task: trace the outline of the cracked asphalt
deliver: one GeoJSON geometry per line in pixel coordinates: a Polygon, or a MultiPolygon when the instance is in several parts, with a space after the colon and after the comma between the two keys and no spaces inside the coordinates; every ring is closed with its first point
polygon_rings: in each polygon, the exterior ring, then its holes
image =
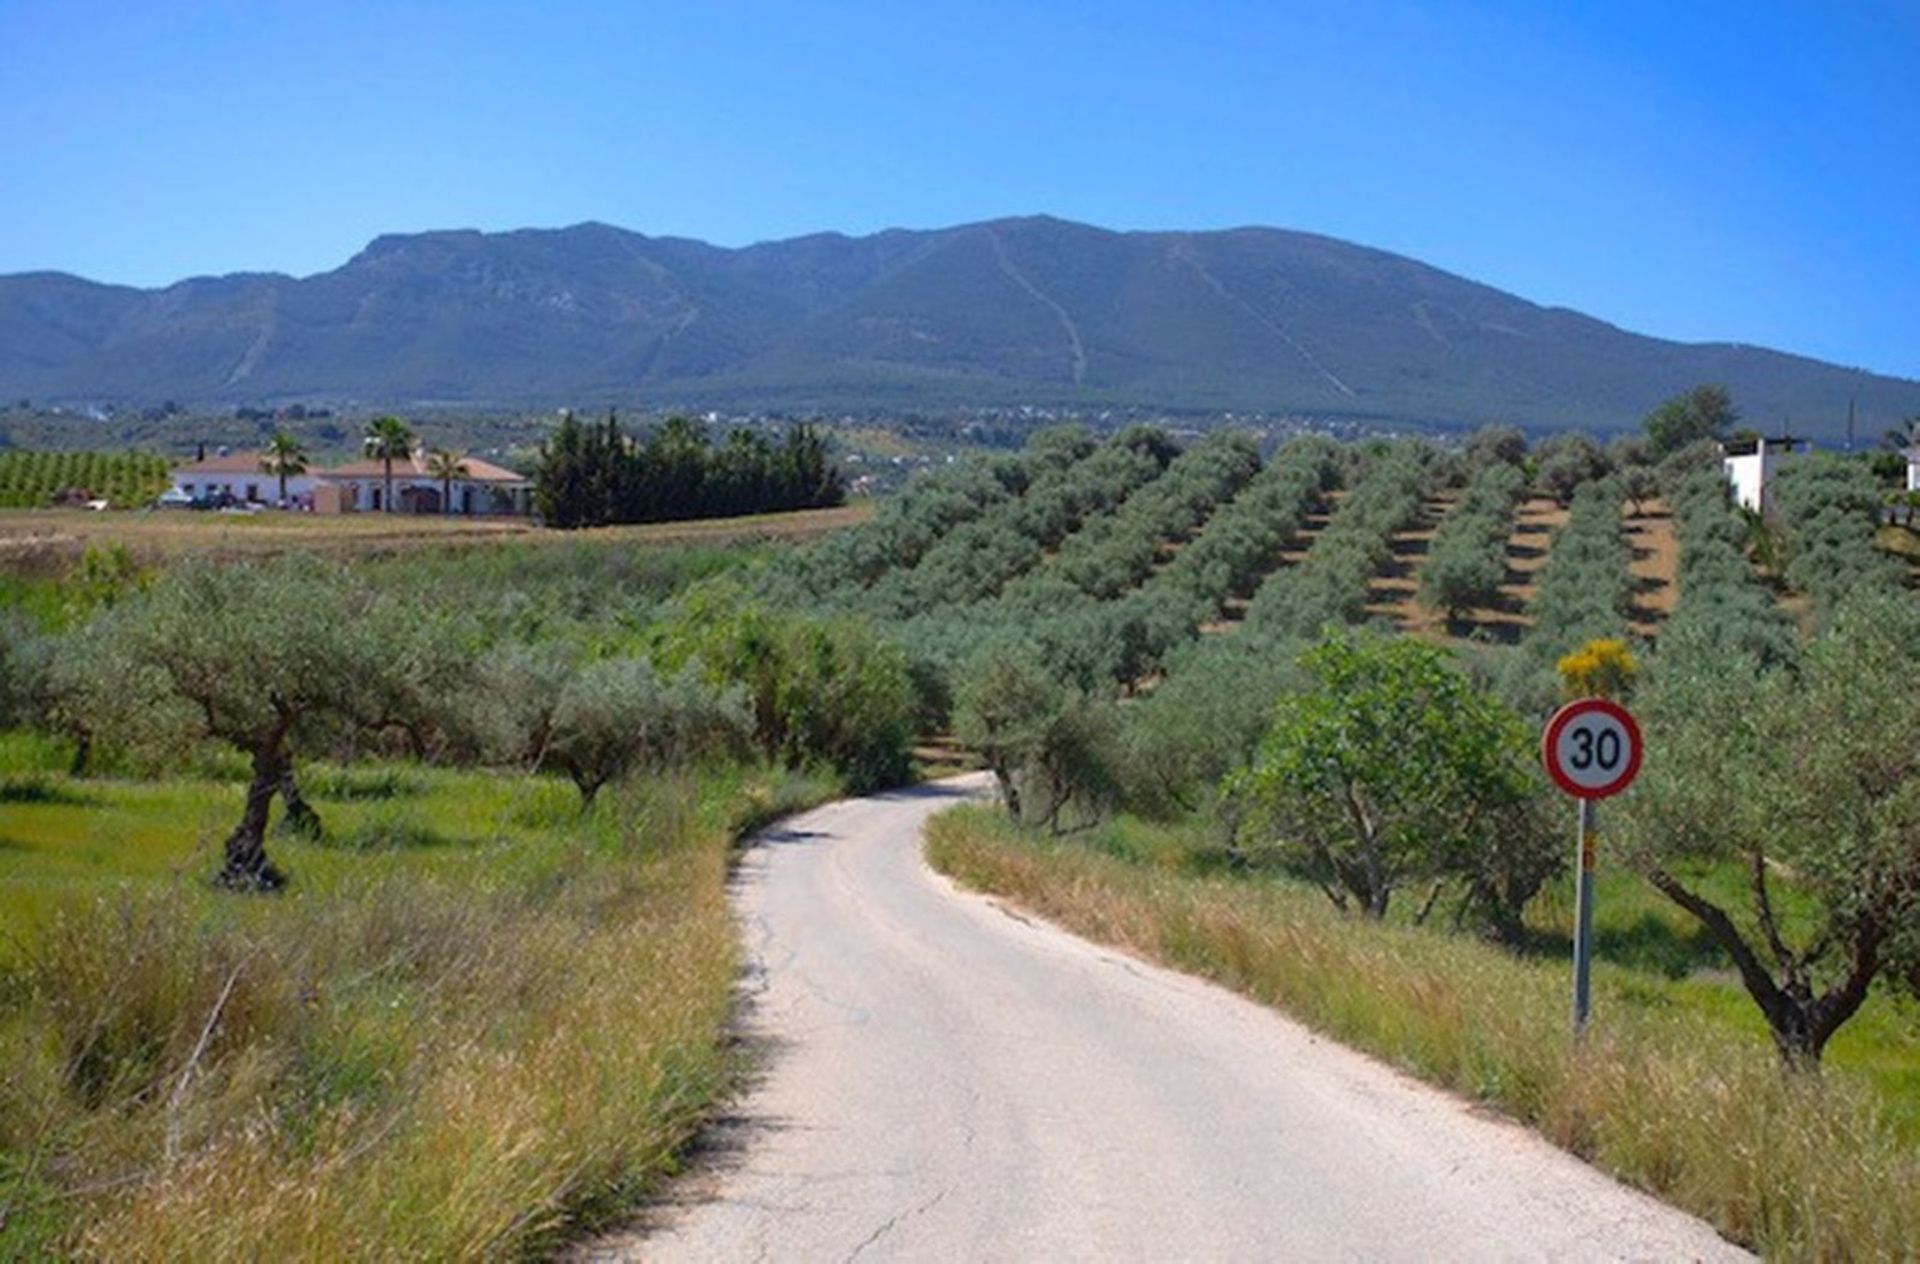
{"type": "Polygon", "coordinates": [[[1214,986],[1119,955],[953,887],[919,858],[925,817],[986,785],[977,777],[830,805],[776,826],[743,862],[738,897],[750,954],[746,1024],[767,1055],[762,1078],[717,1132],[718,1148],[635,1233],[588,1248],[587,1257],[659,1260],[1670,1260],[1747,1258],[1701,1223],[1614,1182],[1527,1132],[1317,1036],[1283,1016],[1214,986]]]}

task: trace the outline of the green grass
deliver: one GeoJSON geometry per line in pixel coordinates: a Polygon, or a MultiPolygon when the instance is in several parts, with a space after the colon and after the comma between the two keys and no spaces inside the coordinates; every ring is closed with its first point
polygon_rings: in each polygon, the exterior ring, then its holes
{"type": "Polygon", "coordinates": [[[744,769],[638,780],[612,790],[583,818],[571,789],[553,779],[386,764],[303,770],[326,833],[313,842],[276,833],[268,847],[294,880],[280,896],[233,896],[210,887],[221,839],[238,814],[242,786],[226,779],[68,779],[57,742],[0,735],[0,926],[0,1258],[101,1254],[122,1258],[459,1258],[537,1253],[622,1213],[663,1174],[737,1070],[722,1038],[735,976],[735,933],[723,890],[736,833],[835,792],[819,779],[744,769]]]}
{"type": "MultiPolygon", "coordinates": [[[[1920,1240],[1920,1135],[1915,1113],[1920,1028],[1912,1008],[1880,997],[1830,1046],[1827,1070],[1815,1081],[1783,1074],[1745,997],[1710,969],[1680,978],[1611,959],[1596,965],[1594,1027],[1580,1045],[1567,1035],[1568,968],[1564,959],[1512,954],[1464,935],[1339,915],[1320,893],[1285,881],[1228,874],[1217,846],[1198,826],[1165,827],[1124,819],[1063,841],[1020,832],[998,812],[975,808],[936,817],[929,834],[929,860],[964,884],[1003,895],[1084,935],[1213,979],[1433,1082],[1506,1111],[1570,1151],[1711,1221],[1730,1237],[1783,1259],[1909,1259],[1920,1240]]],[[[1600,918],[1631,958],[1640,919],[1659,916],[1610,878],[1600,918]]]]}

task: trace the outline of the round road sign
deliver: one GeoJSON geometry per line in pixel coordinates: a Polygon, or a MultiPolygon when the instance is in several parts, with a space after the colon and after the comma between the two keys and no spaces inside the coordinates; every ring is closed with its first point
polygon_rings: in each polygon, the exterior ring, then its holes
{"type": "Polygon", "coordinates": [[[1621,792],[1632,782],[1639,769],[1642,756],[1641,736],[1635,722],[1625,708],[1605,699],[1584,699],[1564,705],[1551,719],[1542,738],[1542,760],[1550,776],[1567,794],[1584,799],[1601,799],[1621,792]]]}

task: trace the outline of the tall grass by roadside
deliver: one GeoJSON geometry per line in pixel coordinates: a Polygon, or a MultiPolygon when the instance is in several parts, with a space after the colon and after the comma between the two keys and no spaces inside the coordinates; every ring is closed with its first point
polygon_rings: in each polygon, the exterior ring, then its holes
{"type": "Polygon", "coordinates": [[[736,965],[734,929],[723,894],[731,841],[741,831],[831,794],[824,782],[786,774],[737,771],[630,784],[582,820],[566,792],[542,780],[409,769],[357,769],[314,778],[332,842],[279,844],[298,884],[283,897],[243,899],[209,890],[192,844],[193,804],[235,793],[226,785],[89,782],[79,802],[53,794],[9,813],[0,871],[13,889],[0,978],[0,1258],[53,1254],[120,1259],[472,1258],[532,1254],[617,1216],[665,1173],[735,1069],[723,1039],[736,965]]]}
{"type": "Polygon", "coordinates": [[[1633,979],[1603,975],[1597,982],[1596,1025],[1582,1046],[1566,1038],[1565,970],[1514,957],[1466,938],[1342,917],[1316,894],[1272,884],[1199,876],[1117,858],[1079,844],[1024,835],[991,810],[961,808],[934,819],[928,834],[928,859],[966,885],[1005,896],[1077,932],[1215,980],[1454,1091],[1499,1106],[1565,1149],[1714,1223],[1726,1236],[1782,1259],[1912,1259],[1920,1249],[1920,1149],[1899,1139],[1871,1093],[1850,1076],[1830,1072],[1818,1081],[1784,1076],[1764,1043],[1740,1039],[1716,1023],[1636,997],[1633,979]]]}

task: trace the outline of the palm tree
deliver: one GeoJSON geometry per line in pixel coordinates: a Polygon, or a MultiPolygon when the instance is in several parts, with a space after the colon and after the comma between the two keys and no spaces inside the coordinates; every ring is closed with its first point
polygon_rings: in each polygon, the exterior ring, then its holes
{"type": "Polygon", "coordinates": [[[463,477],[469,472],[465,462],[465,453],[443,448],[434,448],[426,454],[425,471],[442,482],[443,496],[443,513],[452,513],[451,484],[455,478],[463,477]]]}
{"type": "Polygon", "coordinates": [[[284,508],[288,504],[287,482],[289,478],[306,472],[308,465],[308,452],[298,439],[283,429],[277,429],[264,447],[260,464],[263,471],[278,477],[279,504],[284,508]]]}
{"type": "Polygon", "coordinates": [[[393,461],[410,456],[414,439],[413,431],[397,417],[389,415],[370,420],[364,431],[363,446],[368,457],[383,461],[385,473],[385,494],[382,507],[389,513],[393,512],[393,461]]]}

